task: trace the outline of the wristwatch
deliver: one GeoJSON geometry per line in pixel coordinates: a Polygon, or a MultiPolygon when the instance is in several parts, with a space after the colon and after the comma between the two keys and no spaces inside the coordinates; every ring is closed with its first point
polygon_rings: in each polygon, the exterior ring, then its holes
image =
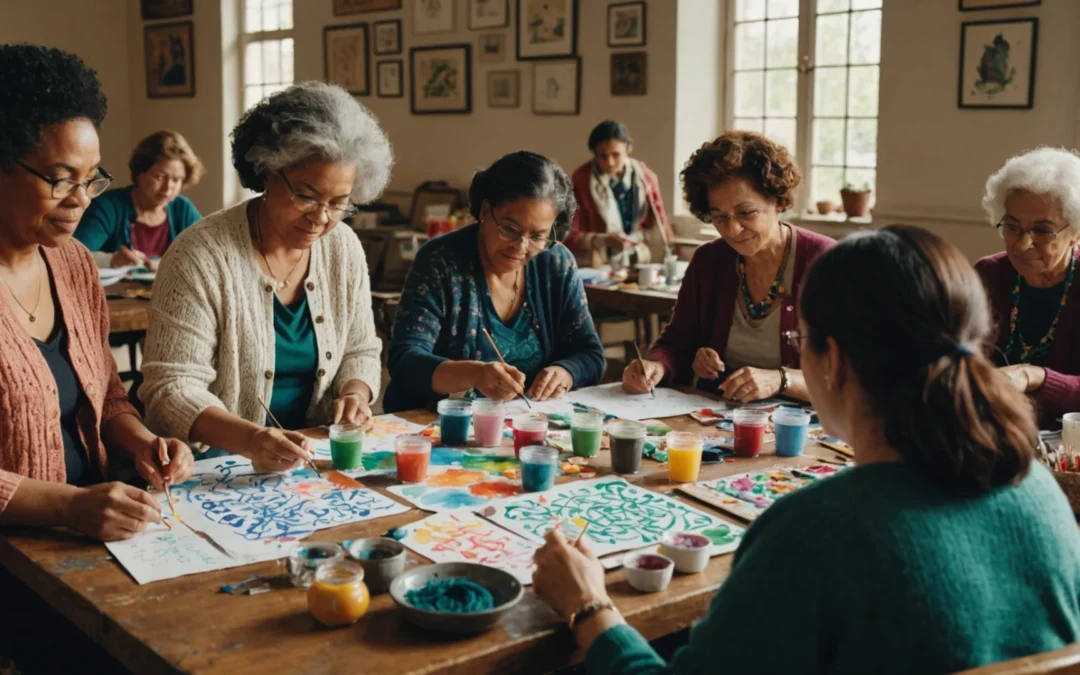
{"type": "Polygon", "coordinates": [[[779,369],[781,380],[780,386],[777,394],[782,394],[788,389],[789,385],[789,378],[787,370],[785,367],[781,366],[779,369]]]}
{"type": "Polygon", "coordinates": [[[601,611],[614,608],[611,601],[601,602],[593,600],[587,603],[578,610],[572,613],[568,619],[568,623],[571,630],[575,629],[578,624],[601,611]]]}

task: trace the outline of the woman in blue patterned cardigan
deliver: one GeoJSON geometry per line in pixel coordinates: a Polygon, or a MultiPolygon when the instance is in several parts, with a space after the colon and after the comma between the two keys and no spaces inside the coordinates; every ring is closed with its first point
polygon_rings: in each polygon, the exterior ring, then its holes
{"type": "Polygon", "coordinates": [[[506,400],[523,393],[538,401],[560,397],[572,388],[596,384],[604,370],[603,348],[593,324],[572,253],[557,241],[566,235],[576,206],[569,178],[553,160],[524,150],[506,156],[474,177],[469,193],[471,214],[478,222],[428,242],[418,253],[407,278],[389,349],[390,382],[383,405],[387,412],[434,406],[438,400],[451,394],[475,390],[485,397],[506,400]],[[489,331],[508,365],[503,366],[483,333],[489,331]]]}

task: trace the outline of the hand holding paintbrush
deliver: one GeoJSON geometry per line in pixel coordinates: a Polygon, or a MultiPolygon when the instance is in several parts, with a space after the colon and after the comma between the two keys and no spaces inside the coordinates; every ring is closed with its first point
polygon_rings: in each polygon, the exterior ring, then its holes
{"type": "MultiPolygon", "coordinates": [[[[259,402],[265,411],[267,415],[277,428],[284,433],[289,434],[276,418],[263,400],[259,398],[259,402]]],[[[301,455],[302,460],[307,462],[320,478],[322,478],[322,476],[314,462],[313,458],[308,455],[301,455]]],[[[293,439],[285,439],[291,443],[292,445],[293,439]]],[[[306,442],[306,440],[300,442],[302,443],[306,442]]]]}
{"type": "MultiPolygon", "coordinates": [[[[530,400],[524,391],[523,385],[519,383],[507,380],[507,378],[503,378],[505,383],[512,385],[512,390],[525,401],[527,406],[531,409],[531,404],[530,400]]],[[[486,328],[482,328],[482,332],[489,342],[500,362],[504,367],[511,368],[506,362],[492,337],[486,328]]]]}
{"type": "MultiPolygon", "coordinates": [[[[637,360],[641,365],[643,373],[645,364],[640,348],[636,342],[633,342],[633,345],[636,355],[637,360]]],[[[655,398],[655,387],[651,386],[650,382],[649,392],[654,400],[655,398]]]]}

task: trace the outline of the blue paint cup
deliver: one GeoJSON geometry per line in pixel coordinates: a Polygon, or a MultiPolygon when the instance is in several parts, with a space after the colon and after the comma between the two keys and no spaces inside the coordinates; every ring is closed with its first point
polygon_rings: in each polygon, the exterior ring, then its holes
{"type": "Polygon", "coordinates": [[[786,407],[780,407],[772,415],[774,426],[776,455],[782,457],[791,457],[801,455],[805,445],[811,416],[809,412],[801,409],[786,407]]]}
{"type": "Polygon", "coordinates": [[[520,456],[522,485],[525,492],[541,492],[552,488],[554,484],[558,462],[559,452],[556,448],[549,446],[527,446],[521,450],[520,456]]]}
{"type": "Polygon", "coordinates": [[[448,446],[464,446],[467,442],[469,429],[472,419],[472,401],[457,399],[443,399],[437,405],[442,443],[448,446]]]}

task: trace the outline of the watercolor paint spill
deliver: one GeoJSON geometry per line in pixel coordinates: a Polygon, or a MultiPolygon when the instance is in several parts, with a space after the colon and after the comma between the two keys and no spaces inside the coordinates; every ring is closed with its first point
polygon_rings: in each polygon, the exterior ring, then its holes
{"type": "Polygon", "coordinates": [[[467,511],[458,510],[438,513],[403,527],[407,533],[401,540],[405,546],[434,562],[471,562],[501,569],[513,575],[524,585],[531,585],[534,568],[533,555],[538,546],[488,522],[467,511]]]}
{"type": "Polygon", "coordinates": [[[520,493],[520,482],[508,480],[500,475],[494,475],[481,471],[451,468],[429,475],[424,482],[391,486],[387,488],[391,493],[404,499],[422,510],[438,512],[466,508],[476,508],[492,501],[520,493]]]}

